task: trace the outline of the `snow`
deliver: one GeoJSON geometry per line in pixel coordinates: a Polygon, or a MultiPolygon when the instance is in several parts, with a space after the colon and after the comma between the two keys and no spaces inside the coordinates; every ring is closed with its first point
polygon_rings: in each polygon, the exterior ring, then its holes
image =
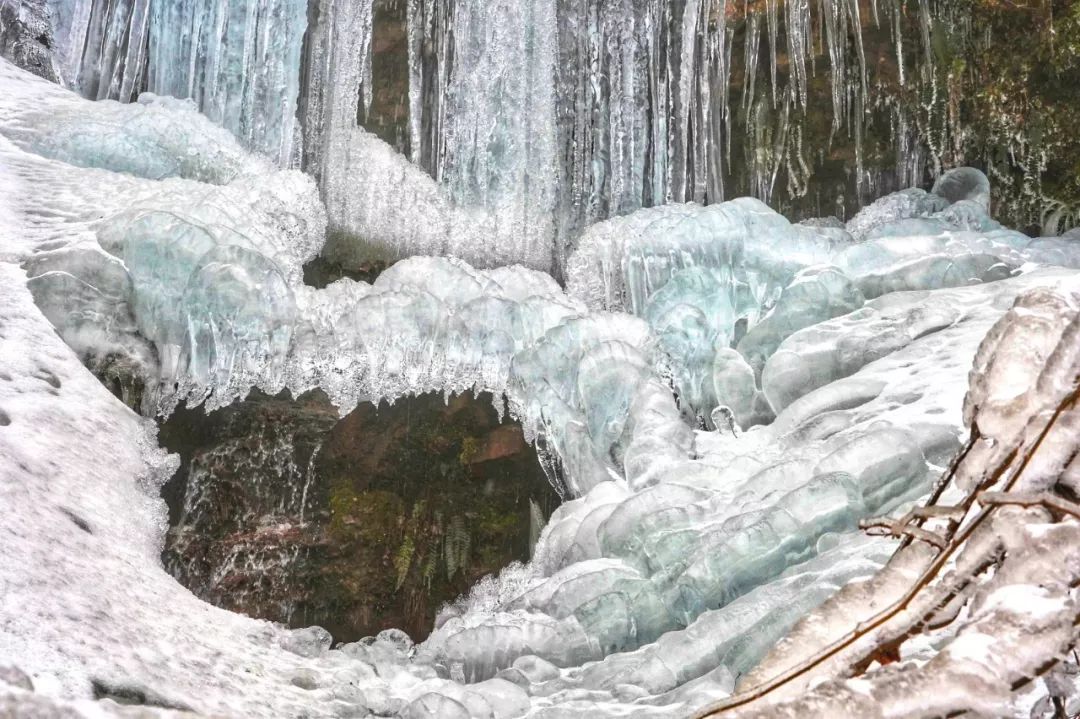
{"type": "MultiPolygon", "coordinates": [[[[0,540],[0,655],[30,676],[39,695],[2,687],[0,701],[93,714],[92,696],[138,694],[159,707],[248,716],[373,714],[415,716],[659,716],[690,713],[732,692],[748,676],[765,679],[901,594],[929,561],[927,546],[916,542],[886,564],[893,544],[857,533],[860,518],[903,511],[926,495],[971,425],[997,444],[976,447],[956,476],[961,489],[980,485],[986,471],[1034,442],[1040,422],[1074,386],[1078,363],[1076,254],[1068,239],[1032,241],[997,225],[985,213],[985,178],[972,169],[947,175],[931,194],[910,190],[877,202],[846,226],[794,225],[755,199],[651,208],[590,226],[569,262],[566,292],[548,274],[519,265],[483,269],[451,257],[416,256],[396,263],[370,284],[342,279],[319,291],[301,284],[302,266],[320,251],[328,222],[383,222],[386,229],[463,227],[488,232],[415,166],[353,127],[345,156],[327,158],[326,170],[357,184],[337,206],[331,189],[325,211],[314,180],[294,170],[274,170],[184,103],[146,95],[138,104],[92,103],[0,62],[0,500],[10,509],[0,540]],[[156,447],[152,424],[121,404],[83,367],[97,352],[125,352],[151,389],[149,413],[170,411],[178,401],[222,407],[257,387],[270,392],[322,388],[343,413],[359,403],[428,392],[491,391],[521,423],[565,500],[546,525],[529,564],[508,567],[441,612],[431,637],[418,647],[394,629],[368,641],[331,649],[319,629],[293,631],[210,607],[179,586],[159,565],[165,506],[157,493],[176,463],[156,447]],[[397,186],[377,184],[388,163],[404,178],[397,186]],[[739,426],[708,428],[729,414],[739,426]],[[348,205],[366,192],[378,202],[348,205]],[[926,264],[927,247],[945,264],[926,264]]],[[[821,674],[800,702],[809,716],[882,705],[913,708],[897,687],[916,687],[944,714],[971,696],[983,647],[1019,660],[990,666],[998,685],[978,701],[988,713],[1010,701],[1007,686],[1072,637],[1066,580],[1035,594],[1054,556],[1077,575],[1075,522],[1046,525],[1039,510],[1001,510],[956,561],[962,571],[1004,546],[1011,550],[954,639],[923,665],[881,669],[849,685],[821,674]],[[1021,652],[1025,630],[1047,640],[1021,652]]],[[[1066,423],[1033,460],[1024,488],[1047,490],[1075,459],[1075,427],[1066,423]]],[[[483,108],[472,108],[458,126],[474,134],[483,108]]],[[[503,172],[532,176],[518,158],[503,172]]]]}

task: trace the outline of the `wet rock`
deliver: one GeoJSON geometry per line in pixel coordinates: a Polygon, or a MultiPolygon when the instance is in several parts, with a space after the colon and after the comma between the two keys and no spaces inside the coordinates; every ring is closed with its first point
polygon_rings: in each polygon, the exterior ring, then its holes
{"type": "Polygon", "coordinates": [[[199,409],[180,409],[160,428],[161,443],[182,456],[181,469],[164,490],[172,525],[163,559],[170,572],[199,596],[222,607],[297,627],[318,626],[290,636],[288,649],[305,657],[327,650],[330,638],[347,643],[382,631],[374,647],[406,656],[431,629],[437,607],[465,592],[480,577],[530,555],[530,536],[538,532],[533,504],[547,517],[558,502],[519,426],[499,422],[490,397],[428,395],[381,406],[362,405],[343,419],[320,392],[295,399],[252,394],[248,399],[206,415],[199,409]]]}
{"type": "Polygon", "coordinates": [[[49,16],[49,9],[44,0],[0,0],[0,56],[9,60],[18,66],[50,81],[57,82],[57,75],[52,56],[53,36],[49,16]]]}

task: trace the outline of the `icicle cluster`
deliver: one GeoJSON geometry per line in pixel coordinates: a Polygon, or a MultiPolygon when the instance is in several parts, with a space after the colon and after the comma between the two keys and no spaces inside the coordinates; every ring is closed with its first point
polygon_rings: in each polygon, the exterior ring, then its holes
{"type": "Polygon", "coordinates": [[[923,0],[908,14],[900,1],[768,0],[750,4],[727,0],[527,0],[408,0],[406,14],[410,159],[436,180],[434,185],[417,178],[404,190],[468,216],[483,232],[430,222],[417,232],[374,227],[369,216],[387,214],[377,186],[399,181],[398,162],[390,159],[373,168],[360,165],[370,140],[361,128],[373,100],[374,0],[264,0],[254,3],[189,0],[52,0],[63,77],[88,97],[134,100],[142,89],[194,99],[204,113],[283,166],[298,161],[319,182],[334,231],[397,256],[444,252],[487,266],[516,262],[560,273],[582,230],[594,221],[674,201],[718,202],[737,192],[790,202],[806,196],[827,148],[807,148],[809,132],[819,137],[818,77],[828,85],[828,138],[854,145],[838,197],[816,198],[817,208],[842,215],[874,194],[921,183],[927,168],[936,177],[958,132],[940,112],[946,95],[934,63],[932,24],[964,31],[963,18],[947,4],[923,0]],[[897,160],[891,172],[867,171],[863,149],[870,122],[885,123],[897,160]],[[893,56],[867,61],[863,34],[887,32],[894,41],[893,56]],[[853,180],[856,197],[842,197],[842,186],[853,180]],[[897,96],[913,86],[919,102],[897,96]]]}
{"type": "Polygon", "coordinates": [[[232,132],[248,146],[287,166],[294,154],[296,113],[302,43],[307,22],[307,4],[302,0],[260,0],[256,2],[218,2],[211,0],[123,0],[117,3],[88,0],[50,0],[62,80],[88,98],[133,101],[144,91],[194,100],[203,113],[232,132]]]}

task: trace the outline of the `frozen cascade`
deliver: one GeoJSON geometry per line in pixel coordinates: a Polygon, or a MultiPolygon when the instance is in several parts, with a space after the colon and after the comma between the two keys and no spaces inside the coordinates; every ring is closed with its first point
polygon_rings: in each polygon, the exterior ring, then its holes
{"type": "Polygon", "coordinates": [[[154,93],[192,99],[204,115],[233,132],[247,148],[263,153],[285,168],[297,154],[296,108],[300,82],[299,73],[303,37],[307,26],[307,2],[303,0],[271,0],[218,2],[214,0],[149,0],[149,21],[147,89],[154,93]]]}
{"type": "Polygon", "coordinates": [[[63,77],[86,96],[133,101],[142,89],[194,99],[202,111],[282,166],[298,163],[318,180],[343,259],[374,250],[396,257],[450,253],[480,267],[516,263],[560,274],[584,227],[609,217],[671,202],[718,202],[741,191],[766,201],[830,212],[835,198],[843,215],[884,190],[910,186],[941,174],[948,147],[963,140],[942,117],[944,70],[936,66],[933,44],[967,37],[964,20],[949,3],[921,1],[917,12],[905,13],[899,0],[884,0],[881,9],[856,0],[776,0],[748,5],[725,0],[528,0],[412,0],[407,3],[410,165],[361,129],[372,101],[373,1],[285,0],[220,5],[202,0],[130,0],[120,4],[89,0],[52,0],[63,77]],[[813,79],[826,72],[831,118],[828,141],[843,134],[855,144],[854,159],[832,197],[808,197],[810,177],[825,163],[806,144],[815,127],[807,120],[813,79]],[[425,218],[410,229],[380,219],[401,209],[383,188],[401,184],[425,218]],[[884,136],[897,159],[894,170],[866,170],[863,144],[871,132],[884,136]],[[891,33],[896,56],[867,60],[863,35],[891,33]],[[912,110],[908,90],[918,95],[926,116],[912,110]]]}
{"type": "Polygon", "coordinates": [[[305,73],[297,110],[303,130],[302,167],[323,185],[330,206],[337,204],[329,200],[329,193],[347,191],[331,185],[363,184],[363,179],[350,175],[347,160],[342,157],[356,125],[358,108],[371,106],[371,52],[373,0],[324,0],[313,4],[317,11],[314,25],[309,28],[305,73]]]}
{"type": "MultiPolygon", "coordinates": [[[[0,477],[13,511],[0,576],[15,590],[0,597],[0,647],[48,693],[0,687],[0,701],[53,702],[77,712],[102,685],[201,712],[264,716],[353,712],[411,716],[657,716],[690,713],[728,694],[761,661],[780,663],[787,631],[813,632],[814,623],[798,623],[842,586],[854,593],[889,557],[893,544],[856,533],[860,518],[908,509],[927,493],[962,441],[965,418],[1010,449],[1022,418],[1048,416],[1041,403],[1074,383],[1079,252],[1073,238],[1030,238],[999,226],[985,211],[985,178],[969,168],[951,172],[929,193],[916,189],[884,197],[848,222],[790,223],[755,199],[643,209],[591,227],[570,260],[567,293],[547,274],[518,266],[481,270],[454,258],[416,257],[395,264],[370,284],[344,279],[318,291],[301,283],[301,265],[320,250],[326,219],[314,182],[292,170],[272,170],[190,107],[170,102],[91,103],[0,61],[0,212],[4,377],[0,379],[0,477]],[[221,407],[255,387],[268,391],[322,388],[339,407],[424,391],[492,390],[542,446],[566,500],[543,529],[530,564],[510,566],[441,614],[432,637],[416,648],[398,631],[334,650],[317,629],[289,632],[200,604],[159,569],[158,484],[172,469],[139,422],[88,375],[42,317],[85,358],[106,348],[136,357],[162,412],[179,400],[221,407]],[[726,407],[739,424],[738,432],[694,429],[679,411],[710,418],[726,407]],[[1022,399],[994,392],[994,377],[1026,377],[1047,373],[1022,399]]],[[[1070,523],[1010,533],[1010,547],[1065,545],[1070,523]]],[[[1010,575],[1048,600],[1045,618],[1072,622],[1049,582],[1010,575]]],[[[1002,714],[1000,692],[980,701],[1002,714]]],[[[948,637],[961,668],[963,643],[948,637]]],[[[1015,610],[1000,598],[985,611],[1015,610]]],[[[954,655],[932,650],[939,665],[954,655]]]]}
{"type": "Polygon", "coordinates": [[[524,3],[501,0],[460,0],[453,9],[453,60],[442,118],[443,153],[435,174],[457,205],[490,209],[496,217],[495,241],[489,251],[543,269],[550,267],[556,192],[554,92],[553,81],[556,59],[556,0],[530,0],[524,3]]]}
{"type": "Polygon", "coordinates": [[[60,75],[65,84],[92,99],[115,99],[125,102],[133,101],[145,87],[147,62],[146,52],[150,21],[150,0],[123,0],[117,3],[105,3],[92,0],[50,0],[60,75]]]}
{"type": "Polygon", "coordinates": [[[429,254],[450,254],[484,268],[518,263],[541,270],[552,269],[557,186],[553,79],[556,52],[554,0],[507,2],[500,0],[419,0],[409,3],[410,96],[413,164],[356,124],[358,111],[371,97],[361,91],[370,72],[371,3],[345,3],[317,27],[314,70],[308,72],[306,161],[322,182],[332,230],[344,234],[327,252],[346,261],[358,242],[380,248],[396,257],[429,254]],[[419,118],[419,107],[427,108],[435,116],[419,118]],[[435,139],[425,142],[421,126],[435,139]]]}
{"type": "Polygon", "coordinates": [[[287,167],[298,143],[295,125],[302,43],[307,21],[306,0],[276,0],[213,2],[206,0],[127,0],[117,3],[88,0],[50,0],[56,32],[58,61],[64,82],[88,98],[132,102],[144,91],[193,100],[203,113],[235,134],[247,147],[261,152],[287,167]]]}

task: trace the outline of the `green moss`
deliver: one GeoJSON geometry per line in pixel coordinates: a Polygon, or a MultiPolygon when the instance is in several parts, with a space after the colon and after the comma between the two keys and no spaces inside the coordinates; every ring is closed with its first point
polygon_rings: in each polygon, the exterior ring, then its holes
{"type": "Polygon", "coordinates": [[[330,516],[329,532],[335,541],[342,543],[364,542],[374,544],[392,541],[399,535],[404,511],[404,504],[399,496],[390,492],[377,490],[356,492],[349,483],[340,483],[332,489],[329,500],[330,516]]]}
{"type": "Polygon", "coordinates": [[[489,538],[494,539],[518,533],[522,522],[522,516],[515,506],[510,512],[487,503],[478,512],[474,521],[477,532],[489,538]]]}
{"type": "Polygon", "coordinates": [[[478,439],[471,436],[467,436],[462,439],[460,444],[461,448],[458,458],[459,464],[466,466],[470,465],[474,458],[478,455],[480,443],[478,439]]]}

